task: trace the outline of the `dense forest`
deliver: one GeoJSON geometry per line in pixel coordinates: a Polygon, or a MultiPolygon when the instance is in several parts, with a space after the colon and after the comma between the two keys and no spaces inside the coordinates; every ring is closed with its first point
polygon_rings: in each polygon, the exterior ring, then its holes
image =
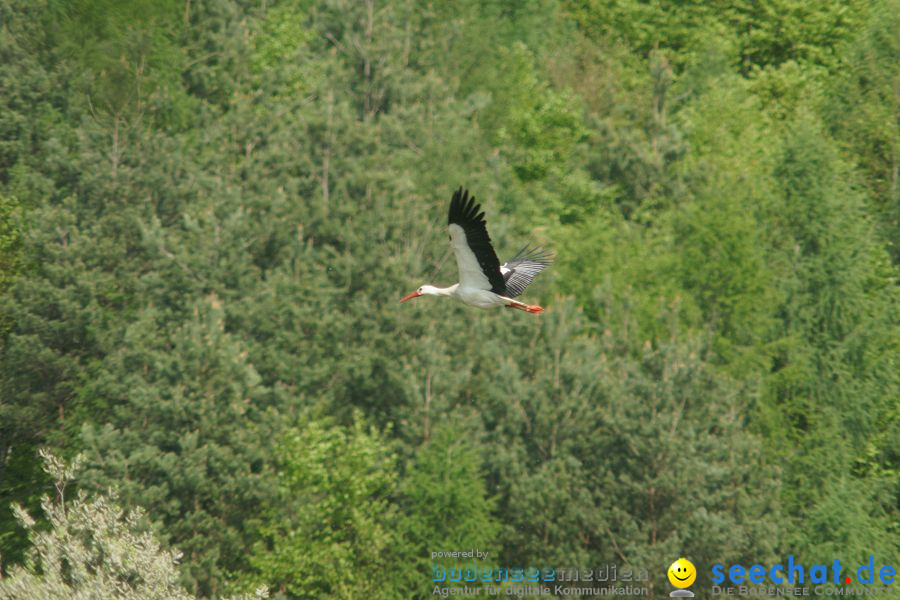
{"type": "Polygon", "coordinates": [[[14,598],[207,598],[249,594],[266,585],[272,598],[431,598],[433,565],[466,567],[466,559],[433,561],[430,552],[482,548],[488,567],[586,568],[610,564],[649,571],[650,597],[668,595],[665,568],[681,555],[698,565],[697,595],[707,597],[711,564],[776,563],[791,554],[804,563],[900,563],[900,383],[897,274],[900,257],[900,1],[455,0],[0,0],[0,596],[14,598]],[[545,314],[476,310],[445,299],[397,300],[423,283],[450,285],[458,276],[445,231],[449,195],[462,184],[482,202],[499,256],[508,258],[526,241],[554,250],[556,261],[526,292],[545,314]]]}

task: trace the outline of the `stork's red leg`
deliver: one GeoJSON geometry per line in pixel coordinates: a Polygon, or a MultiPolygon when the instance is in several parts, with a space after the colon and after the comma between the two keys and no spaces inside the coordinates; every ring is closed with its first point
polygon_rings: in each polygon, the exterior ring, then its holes
{"type": "Polygon", "coordinates": [[[526,304],[516,301],[511,301],[511,304],[504,305],[508,308],[513,308],[521,310],[529,313],[536,314],[542,313],[544,310],[541,306],[535,305],[530,305],[526,304]]]}

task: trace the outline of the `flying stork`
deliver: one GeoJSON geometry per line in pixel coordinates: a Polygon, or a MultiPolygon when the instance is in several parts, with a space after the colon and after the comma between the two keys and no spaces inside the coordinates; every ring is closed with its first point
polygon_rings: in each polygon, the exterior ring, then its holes
{"type": "Polygon", "coordinates": [[[530,250],[526,247],[519,251],[514,258],[501,265],[493,248],[487,230],[483,212],[468,191],[460,187],[452,196],[448,218],[449,237],[456,256],[460,282],[444,289],[425,284],[400,300],[402,302],[425,295],[453,297],[468,305],[484,309],[503,306],[537,314],[543,312],[543,307],[523,303],[513,299],[522,293],[538,273],[550,265],[552,260],[550,253],[538,249],[530,250]]]}

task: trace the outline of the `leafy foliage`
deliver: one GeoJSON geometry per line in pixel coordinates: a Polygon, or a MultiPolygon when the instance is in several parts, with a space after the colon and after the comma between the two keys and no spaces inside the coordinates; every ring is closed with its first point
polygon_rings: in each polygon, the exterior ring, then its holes
{"type": "MultiPolygon", "coordinates": [[[[33,545],[25,566],[13,567],[8,578],[0,579],[0,592],[9,599],[48,598],[89,598],[186,600],[192,598],[179,584],[177,566],[182,553],[163,550],[157,540],[142,527],[143,512],[139,509],[126,513],[116,505],[116,495],[88,498],[80,491],[74,499],[65,500],[65,488],[74,479],[79,467],[79,459],[68,466],[50,453],[41,450],[44,468],[54,481],[57,498],[42,497],[42,505],[50,530],[38,530],[36,521],[21,507],[17,507],[17,517],[25,528],[29,530],[33,545]]],[[[259,588],[255,598],[267,598],[265,588],[259,588]]]]}
{"type": "Polygon", "coordinates": [[[279,445],[279,500],[266,523],[261,529],[263,540],[257,544],[252,562],[260,578],[292,597],[357,598],[361,596],[393,598],[399,592],[391,556],[401,544],[396,532],[397,513],[388,501],[396,485],[395,459],[376,431],[366,432],[359,421],[349,432],[312,421],[285,435],[279,445]]]}
{"type": "Polygon", "coordinates": [[[77,529],[81,540],[145,540],[142,557],[172,593],[211,597],[268,583],[283,597],[428,597],[433,551],[481,548],[492,566],[582,567],[610,562],[650,571],[655,593],[673,556],[688,555],[697,564],[754,563],[790,553],[805,561],[898,554],[898,438],[896,246],[896,0],[806,3],[795,0],[720,3],[619,0],[421,3],[410,0],[83,2],[0,0],[0,547],[8,577],[29,594],[52,583],[26,562],[49,552],[41,536],[77,529]],[[527,291],[549,309],[543,316],[487,313],[425,299],[399,306],[395,300],[421,283],[453,283],[443,217],[450,191],[462,184],[474,191],[487,213],[498,254],[505,259],[527,239],[554,249],[556,264],[527,291]],[[45,506],[56,522],[23,529],[9,502],[37,511],[47,480],[36,457],[39,447],[86,460],[79,490],[99,494],[114,486],[125,512],[85,495],[76,512],[45,506]],[[124,515],[140,506],[153,537],[140,538],[124,515]],[[171,558],[175,547],[185,553],[176,575],[171,558]]]}

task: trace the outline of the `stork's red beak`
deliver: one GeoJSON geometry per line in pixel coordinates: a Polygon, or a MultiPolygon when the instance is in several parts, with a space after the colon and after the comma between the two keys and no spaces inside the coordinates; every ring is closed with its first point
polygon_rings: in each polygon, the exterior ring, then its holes
{"type": "Polygon", "coordinates": [[[400,300],[400,302],[404,302],[406,301],[423,295],[423,294],[417,291],[414,291],[406,296],[400,300]]]}

